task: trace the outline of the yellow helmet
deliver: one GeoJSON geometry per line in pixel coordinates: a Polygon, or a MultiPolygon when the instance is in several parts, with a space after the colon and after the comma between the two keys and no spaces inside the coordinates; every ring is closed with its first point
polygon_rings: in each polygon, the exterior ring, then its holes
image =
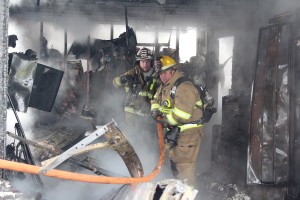
{"type": "Polygon", "coordinates": [[[160,71],[164,71],[171,68],[174,68],[177,64],[173,58],[169,56],[164,55],[164,57],[163,55],[160,59],[160,61],[162,65],[160,71]]]}

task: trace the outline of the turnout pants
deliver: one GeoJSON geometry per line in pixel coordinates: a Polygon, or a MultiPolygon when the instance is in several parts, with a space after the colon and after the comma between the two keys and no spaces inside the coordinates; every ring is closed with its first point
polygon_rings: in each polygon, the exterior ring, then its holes
{"type": "Polygon", "coordinates": [[[195,176],[196,178],[196,163],[198,154],[200,147],[201,142],[203,135],[203,127],[199,127],[197,128],[192,128],[182,132],[180,132],[177,142],[177,144],[174,148],[170,149],[169,148],[169,153],[173,175],[178,179],[183,180],[187,179],[187,183],[194,186],[196,181],[195,176]]]}

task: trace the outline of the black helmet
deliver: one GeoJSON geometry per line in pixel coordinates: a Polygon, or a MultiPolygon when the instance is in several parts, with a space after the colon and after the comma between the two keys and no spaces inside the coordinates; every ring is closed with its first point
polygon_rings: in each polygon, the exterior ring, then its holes
{"type": "Polygon", "coordinates": [[[25,52],[25,54],[28,58],[33,59],[37,59],[37,53],[31,49],[27,49],[25,52]]]}
{"type": "Polygon", "coordinates": [[[145,60],[153,60],[153,56],[154,58],[153,54],[150,49],[143,47],[145,48],[140,49],[137,54],[136,57],[136,61],[145,60]]]}

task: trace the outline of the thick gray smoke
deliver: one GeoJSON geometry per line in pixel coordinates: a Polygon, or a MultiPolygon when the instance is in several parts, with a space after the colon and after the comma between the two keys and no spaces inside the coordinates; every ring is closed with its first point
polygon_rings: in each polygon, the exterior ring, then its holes
{"type": "MultiPolygon", "coordinates": [[[[156,123],[153,121],[152,133],[147,130],[140,124],[132,129],[128,129],[124,124],[124,112],[121,105],[124,98],[124,94],[121,90],[107,91],[106,87],[100,87],[104,89],[101,94],[105,97],[98,101],[93,101],[93,107],[97,112],[97,117],[103,123],[98,125],[103,125],[114,119],[136,151],[142,163],[146,176],[153,171],[157,163],[159,156],[159,150],[157,138],[156,123]]],[[[68,49],[74,40],[84,40],[90,33],[92,37],[103,39],[108,39],[109,31],[96,30],[97,25],[82,17],[82,15],[71,19],[63,19],[59,22],[55,21],[43,23],[43,35],[48,41],[48,49],[53,48],[63,53],[64,39],[64,30],[68,30],[68,49]]],[[[89,199],[98,199],[113,189],[121,187],[117,185],[111,185],[80,183],[55,179],[41,176],[44,184],[43,198],[48,200],[53,199],[72,199],[76,200],[89,199]]],[[[40,23],[31,21],[22,20],[15,18],[11,18],[9,26],[9,34],[16,34],[18,38],[16,49],[8,49],[12,52],[23,52],[27,49],[32,49],[39,54],[40,23]]],[[[130,176],[126,167],[119,155],[111,150],[100,150],[89,155],[97,160],[101,167],[124,176],[130,176]]],[[[20,113],[19,117],[25,131],[25,135],[30,139],[41,136],[32,135],[31,127],[37,118],[36,113],[42,113],[31,108],[29,108],[27,113],[20,113]]],[[[29,175],[25,180],[13,182],[16,188],[28,194],[33,194],[42,190],[37,187],[32,188],[33,183],[29,175]]],[[[168,161],[166,158],[166,164],[163,168],[161,173],[153,182],[166,178],[172,178],[168,161]]],[[[9,110],[8,129],[13,132],[13,128],[16,121],[12,112],[9,110]]],[[[101,81],[102,84],[106,84],[112,87],[112,80],[110,76],[110,80],[101,81]]],[[[51,67],[58,68],[50,62],[45,63],[42,61],[40,62],[51,67]]],[[[126,30],[116,29],[114,35],[125,31],[126,30]]],[[[41,116],[48,116],[43,111],[41,116]]],[[[84,170],[83,169],[82,173],[92,173],[84,170]]]]}
{"type": "MultiPolygon", "coordinates": [[[[195,29],[203,26],[212,27],[212,33],[208,27],[208,33],[213,35],[214,39],[233,36],[234,43],[246,41],[248,48],[236,49],[232,60],[234,68],[234,60],[238,61],[240,66],[244,66],[243,69],[253,69],[258,32],[258,28],[263,25],[267,25],[269,19],[273,16],[292,9],[300,4],[298,0],[275,1],[271,0],[262,0],[256,5],[244,6],[233,8],[231,12],[224,8],[211,6],[203,7],[199,7],[198,23],[195,27],[195,29]]],[[[136,151],[144,167],[145,175],[149,174],[154,168],[158,160],[159,155],[158,152],[157,133],[155,131],[155,124],[153,121],[151,133],[140,124],[132,129],[130,129],[124,125],[124,113],[121,104],[125,94],[118,90],[110,91],[104,90],[105,96],[100,101],[93,105],[103,125],[114,119],[136,151]]],[[[48,48],[53,48],[63,53],[64,47],[64,31],[68,30],[68,49],[74,40],[85,40],[89,34],[94,38],[105,39],[110,39],[110,33],[108,25],[99,26],[82,15],[79,15],[67,18],[59,18],[59,16],[51,15],[44,23],[44,30],[43,34],[48,41],[48,48]]],[[[97,199],[110,190],[120,186],[97,184],[77,183],[68,181],[64,181],[43,177],[46,191],[45,197],[47,200],[54,199],[72,199],[76,200],[89,199],[97,199]]],[[[9,22],[9,34],[15,34],[18,36],[17,47],[8,51],[24,51],[29,48],[39,52],[40,24],[41,19],[27,20],[12,16],[9,22]]],[[[125,176],[129,176],[128,171],[125,165],[119,156],[115,152],[107,150],[101,150],[101,151],[90,154],[98,160],[102,167],[125,176]]],[[[211,138],[211,124],[220,123],[220,121],[214,117],[207,126],[207,131],[203,140],[199,156],[199,164],[198,176],[210,166],[211,138]]],[[[233,72],[232,84],[235,91],[243,90],[249,86],[250,73],[243,73],[243,70],[238,69],[233,72]]],[[[164,167],[159,175],[154,181],[172,177],[169,164],[168,158],[166,158],[164,167]]],[[[191,43],[186,45],[182,45],[180,50],[190,56],[195,56],[194,48],[196,41],[185,41],[191,43]]],[[[26,116],[21,115],[21,121],[25,127],[25,131],[30,130],[31,116],[30,109],[26,116]]],[[[137,17],[132,24],[140,31],[155,26],[149,23],[146,24],[138,22],[137,17]]],[[[36,4],[35,0],[30,1],[26,0],[10,1],[11,6],[19,6],[23,3],[30,4],[36,4]]],[[[16,183],[16,186],[24,191],[28,190],[28,182],[24,183],[16,183]]],[[[119,29],[114,31],[114,37],[125,31],[124,25],[121,25],[119,29]]],[[[11,129],[14,124],[12,114],[8,119],[8,129],[11,129]]],[[[161,17],[161,21],[152,24],[159,24],[160,27],[164,27],[164,17],[161,17]]],[[[46,4],[50,4],[55,1],[41,1],[41,5],[46,4]]],[[[105,80],[105,84],[112,84],[112,78],[105,80]]],[[[61,9],[68,9],[63,7],[65,1],[61,1],[61,9]]],[[[182,24],[183,30],[187,30],[185,24],[182,24]]],[[[153,41],[153,39],[146,38],[146,42],[153,41]]],[[[182,25],[174,23],[174,28],[182,25]]],[[[167,31],[173,26],[168,24],[167,31]]],[[[159,9],[161,16],[165,14],[159,9]]],[[[230,55],[227,51],[226,57],[230,55]]],[[[189,37],[192,35],[187,35],[184,37],[189,37]]],[[[183,61],[188,60],[184,58],[183,61]]]]}

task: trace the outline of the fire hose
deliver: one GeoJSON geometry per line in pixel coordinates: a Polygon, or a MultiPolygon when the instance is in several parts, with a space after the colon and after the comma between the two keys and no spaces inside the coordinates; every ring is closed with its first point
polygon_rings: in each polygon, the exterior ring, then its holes
{"type": "MultiPolygon", "coordinates": [[[[43,175],[50,177],[67,180],[94,183],[111,184],[132,184],[137,183],[148,182],[155,178],[159,173],[163,165],[165,156],[164,151],[164,139],[163,135],[162,126],[160,123],[157,123],[157,129],[159,145],[160,153],[159,159],[157,164],[154,170],[149,174],[147,176],[130,178],[124,177],[111,177],[91,175],[79,173],[70,172],[61,170],[54,170],[56,169],[51,170],[43,175]]],[[[33,174],[38,174],[42,167],[38,166],[21,163],[0,159],[0,168],[3,169],[21,172],[33,174]]]]}

